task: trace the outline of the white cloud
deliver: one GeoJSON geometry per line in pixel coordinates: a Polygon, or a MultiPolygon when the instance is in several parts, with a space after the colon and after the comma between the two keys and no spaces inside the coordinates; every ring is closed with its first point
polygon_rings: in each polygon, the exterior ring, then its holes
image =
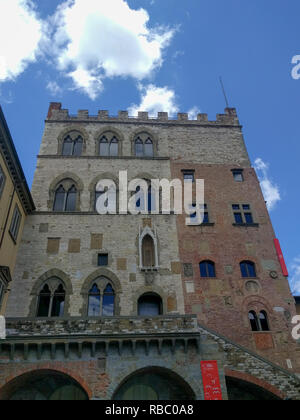
{"type": "Polygon", "coordinates": [[[257,158],[255,161],[254,167],[258,173],[258,175],[264,197],[267,202],[267,206],[270,211],[273,210],[278,201],[282,200],[281,199],[279,188],[277,185],[272,182],[268,175],[269,165],[262,160],[261,158],[257,158]]]}
{"type": "Polygon", "coordinates": [[[56,55],[59,69],[73,79],[76,88],[83,90],[91,99],[95,99],[104,87],[102,82],[105,77],[131,77],[141,80],[151,75],[154,69],[161,66],[163,61],[162,53],[164,48],[168,45],[175,31],[165,28],[149,28],[148,24],[149,18],[148,13],[143,9],[135,10],[130,8],[125,0],[68,0],[59,6],[55,14],[51,19],[49,26],[56,26],[51,47],[52,53],[56,55]]]}
{"type": "Polygon", "coordinates": [[[63,89],[59,86],[57,82],[53,81],[49,81],[46,87],[52,96],[57,96],[62,94],[63,89]]]}
{"type": "Polygon", "coordinates": [[[139,89],[141,93],[141,101],[139,105],[132,105],[128,110],[130,115],[137,117],[138,111],[145,111],[149,112],[149,116],[156,117],[158,112],[168,112],[170,116],[174,116],[178,111],[178,107],[176,103],[176,99],[175,92],[167,87],[158,87],[152,84],[145,86],[139,85],[139,89]]]}
{"type": "Polygon", "coordinates": [[[188,111],[188,113],[189,119],[192,120],[197,120],[197,115],[201,112],[199,108],[196,106],[192,108],[188,111]]]}
{"type": "Polygon", "coordinates": [[[0,82],[4,82],[9,80],[13,80],[23,72],[30,62],[34,62],[38,53],[38,46],[43,34],[43,27],[42,23],[38,18],[35,12],[32,0],[0,0],[0,37],[1,41],[0,46],[0,82]]]}
{"type": "Polygon", "coordinates": [[[300,295],[300,256],[296,258],[295,258],[290,268],[290,283],[293,295],[300,295]]]}

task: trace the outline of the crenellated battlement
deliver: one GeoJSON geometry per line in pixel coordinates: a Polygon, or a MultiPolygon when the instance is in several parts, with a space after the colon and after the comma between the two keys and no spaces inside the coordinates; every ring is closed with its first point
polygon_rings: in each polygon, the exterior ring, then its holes
{"type": "Polygon", "coordinates": [[[163,123],[203,125],[218,125],[239,126],[240,124],[238,118],[237,113],[235,108],[225,108],[225,114],[217,114],[215,122],[208,120],[208,115],[204,113],[199,113],[197,116],[197,120],[193,120],[189,119],[188,113],[178,113],[176,118],[170,117],[167,112],[158,112],[157,117],[150,117],[148,112],[138,112],[138,116],[133,117],[128,114],[128,111],[119,111],[117,116],[111,116],[107,110],[99,110],[97,116],[89,115],[89,110],[79,110],[77,115],[70,115],[68,109],[62,109],[62,103],[51,102],[49,108],[47,117],[47,121],[86,121],[129,122],[138,122],[163,123]]]}

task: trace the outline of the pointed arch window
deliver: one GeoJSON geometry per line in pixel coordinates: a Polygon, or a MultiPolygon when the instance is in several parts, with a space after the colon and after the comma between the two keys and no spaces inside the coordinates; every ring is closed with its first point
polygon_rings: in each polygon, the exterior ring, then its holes
{"type": "Polygon", "coordinates": [[[139,137],[138,137],[135,142],[135,155],[138,157],[143,157],[144,155],[144,144],[141,138],[139,137]]]}
{"type": "Polygon", "coordinates": [[[142,259],[143,267],[146,268],[150,268],[155,267],[155,248],[153,239],[150,235],[146,235],[143,239],[142,246],[142,259]]]}
{"type": "Polygon", "coordinates": [[[80,135],[75,137],[70,135],[69,135],[64,139],[63,143],[62,154],[64,156],[80,156],[82,155],[83,147],[83,139],[80,135]]]}
{"type": "Polygon", "coordinates": [[[109,284],[108,284],[104,291],[103,297],[102,314],[104,316],[114,316],[115,304],[115,294],[113,289],[111,285],[109,284]]]}
{"type": "MultiPolygon", "coordinates": [[[[109,317],[114,316],[115,312],[115,293],[113,288],[110,283],[104,283],[107,285],[103,288],[97,284],[97,281],[93,286],[89,292],[88,311],[88,317],[101,317],[99,316],[109,317]]],[[[104,277],[102,280],[100,278],[100,283],[103,283],[104,277]]]]}
{"type": "Polygon", "coordinates": [[[76,185],[73,185],[68,189],[65,188],[63,184],[61,184],[57,189],[55,193],[54,203],[53,210],[57,212],[72,212],[76,211],[77,194],[77,190],[75,186],[76,185]]]}
{"type": "Polygon", "coordinates": [[[88,312],[88,316],[91,317],[95,317],[100,316],[100,308],[101,294],[99,289],[95,283],[89,293],[88,312]]]}
{"type": "Polygon", "coordinates": [[[118,139],[114,136],[111,141],[110,146],[110,156],[118,156],[119,152],[119,144],[118,139]]]}
{"type": "Polygon", "coordinates": [[[65,299],[65,292],[64,288],[62,284],[59,285],[53,293],[52,293],[48,284],[45,284],[41,291],[40,291],[38,300],[37,317],[63,317],[64,313],[65,299]]]}
{"type": "Polygon", "coordinates": [[[51,317],[62,317],[64,313],[65,297],[65,291],[62,285],[61,283],[54,293],[52,304],[51,317]]]}
{"type": "Polygon", "coordinates": [[[135,140],[135,155],[138,157],[147,157],[149,158],[154,156],[154,145],[153,141],[150,136],[146,133],[140,133],[135,140]]]}
{"type": "Polygon", "coordinates": [[[153,157],[154,154],[153,143],[150,137],[148,137],[148,138],[145,142],[145,156],[148,157],[153,157]]]}
{"type": "Polygon", "coordinates": [[[119,141],[117,137],[112,133],[107,132],[100,138],[99,147],[99,155],[103,157],[115,157],[119,155],[119,141]]]}
{"type": "Polygon", "coordinates": [[[103,136],[100,140],[100,156],[109,156],[109,144],[108,140],[106,136],[103,136]]]}

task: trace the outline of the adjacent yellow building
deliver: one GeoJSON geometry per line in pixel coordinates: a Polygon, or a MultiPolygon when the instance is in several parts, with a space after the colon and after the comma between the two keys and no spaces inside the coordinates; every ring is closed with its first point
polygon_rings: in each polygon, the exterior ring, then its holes
{"type": "Polygon", "coordinates": [[[9,284],[11,281],[17,255],[18,247],[21,240],[22,232],[26,216],[34,210],[34,204],[15,148],[1,106],[0,108],[0,315],[5,313],[5,309],[9,291],[9,284]]]}

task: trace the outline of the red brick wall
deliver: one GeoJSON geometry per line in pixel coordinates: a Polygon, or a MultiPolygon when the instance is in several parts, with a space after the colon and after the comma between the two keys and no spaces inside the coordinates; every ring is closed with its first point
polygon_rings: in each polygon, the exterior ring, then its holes
{"type": "Polygon", "coordinates": [[[275,235],[255,171],[250,168],[244,169],[244,182],[235,182],[231,170],[235,166],[211,165],[201,165],[172,162],[172,177],[182,179],[182,169],[194,169],[196,178],[205,180],[205,200],[210,210],[210,220],[215,226],[186,226],[185,221],[186,215],[180,215],[177,219],[181,262],[193,264],[193,277],[186,278],[182,273],[185,297],[185,309],[187,313],[197,313],[199,322],[225,336],[237,343],[253,350],[287,369],[286,359],[292,359],[294,369],[300,370],[300,362],[295,359],[295,343],[292,339],[290,317],[295,315],[295,307],[287,279],[283,276],[273,242],[275,235]],[[272,334],[267,339],[255,337],[260,333],[252,333],[247,315],[250,310],[260,311],[265,310],[268,314],[272,334]],[[255,222],[260,227],[234,227],[232,204],[250,204],[255,222]],[[239,263],[244,260],[254,261],[256,265],[258,290],[253,290],[250,284],[246,289],[247,279],[242,278],[239,263]],[[205,260],[215,261],[217,279],[200,278],[199,262],[205,260]],[[187,293],[185,282],[194,282],[194,293],[187,293]],[[278,278],[272,279],[269,271],[277,271],[278,278]],[[275,311],[274,308],[283,308],[284,312],[275,311]]]}
{"type": "Polygon", "coordinates": [[[95,398],[106,399],[106,391],[109,385],[109,379],[107,374],[100,371],[97,366],[97,361],[61,362],[52,361],[47,363],[16,363],[0,364],[0,399],[7,399],[8,386],[16,379],[18,380],[23,374],[32,373],[45,370],[59,372],[65,374],[75,380],[84,390],[87,394],[89,398],[95,398]]]}

